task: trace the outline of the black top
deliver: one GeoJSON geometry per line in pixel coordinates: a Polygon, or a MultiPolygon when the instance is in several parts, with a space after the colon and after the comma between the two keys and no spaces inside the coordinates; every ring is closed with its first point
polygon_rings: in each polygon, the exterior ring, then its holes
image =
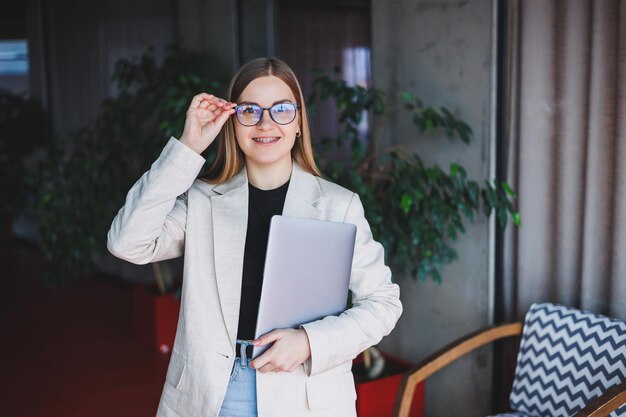
{"type": "Polygon", "coordinates": [[[250,340],[254,339],[261,292],[271,216],[282,214],[285,198],[290,181],[273,190],[260,190],[249,183],[249,198],[248,219],[244,258],[240,310],[237,339],[250,340]]]}

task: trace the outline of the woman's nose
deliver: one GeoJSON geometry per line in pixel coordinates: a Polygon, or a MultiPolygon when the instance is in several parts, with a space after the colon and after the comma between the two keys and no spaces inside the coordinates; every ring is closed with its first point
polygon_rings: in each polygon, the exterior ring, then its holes
{"type": "Polygon", "coordinates": [[[264,109],[261,115],[261,120],[258,122],[257,127],[262,130],[267,130],[273,128],[273,122],[270,116],[269,110],[268,109],[264,109]]]}

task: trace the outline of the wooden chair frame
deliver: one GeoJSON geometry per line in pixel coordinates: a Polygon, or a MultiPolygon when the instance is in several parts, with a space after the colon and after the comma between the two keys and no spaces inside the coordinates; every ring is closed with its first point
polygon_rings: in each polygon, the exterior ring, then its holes
{"type": "MultiPolygon", "coordinates": [[[[523,323],[513,323],[499,326],[494,326],[474,332],[448,345],[425,359],[416,366],[404,373],[399,389],[394,408],[394,417],[409,417],[410,406],[412,401],[416,385],[452,362],[480,347],[500,339],[522,335],[523,323]]],[[[589,402],[586,407],[572,417],[605,417],[626,402],[626,381],[610,388],[601,396],[589,402]]]]}

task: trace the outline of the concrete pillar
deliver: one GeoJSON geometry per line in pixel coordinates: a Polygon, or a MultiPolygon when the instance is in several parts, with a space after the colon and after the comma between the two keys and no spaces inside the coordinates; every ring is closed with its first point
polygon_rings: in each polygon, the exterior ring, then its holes
{"type": "Polygon", "coordinates": [[[228,70],[234,72],[239,66],[239,47],[238,30],[237,1],[233,0],[218,1],[204,0],[176,0],[177,32],[184,45],[193,50],[212,55],[228,70]]]}
{"type": "Polygon", "coordinates": [[[267,56],[271,57],[275,56],[275,9],[274,0],[239,0],[240,44],[240,52],[241,64],[254,58],[267,56]]]}
{"type": "MultiPolygon", "coordinates": [[[[445,106],[471,126],[474,132],[473,142],[468,146],[461,142],[421,135],[411,122],[409,113],[399,106],[391,112],[384,126],[384,144],[401,144],[418,151],[427,164],[439,164],[446,169],[451,162],[457,162],[466,168],[471,179],[480,180],[489,178],[494,114],[492,81],[496,62],[492,46],[495,21],[492,0],[416,0],[372,0],[372,58],[374,85],[389,93],[390,101],[398,103],[400,91],[408,90],[418,95],[428,105],[445,106]]],[[[443,283],[423,282],[417,283],[406,277],[397,277],[405,310],[394,332],[382,344],[383,348],[416,362],[462,335],[490,324],[492,295],[490,273],[490,222],[479,216],[455,245],[460,259],[443,269],[443,283]]],[[[484,416],[489,414],[491,370],[490,350],[486,349],[453,365],[430,379],[427,384],[427,416],[484,416]]]]}

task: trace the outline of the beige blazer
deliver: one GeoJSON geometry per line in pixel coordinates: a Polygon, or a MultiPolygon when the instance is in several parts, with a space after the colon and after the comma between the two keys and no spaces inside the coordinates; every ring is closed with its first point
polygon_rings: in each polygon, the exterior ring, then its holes
{"type": "MultiPolygon", "coordinates": [[[[108,248],[115,256],[136,264],[144,264],[185,255],[181,310],[175,341],[156,417],[217,417],[226,391],[235,356],[235,343],[237,331],[248,206],[248,182],[245,168],[229,182],[216,186],[196,179],[205,159],[172,137],[151,167],[132,187],[108,234],[108,248]]],[[[347,222],[357,225],[356,243],[350,285],[354,306],[341,314],[303,325],[309,338],[312,356],[307,362],[291,373],[257,373],[258,417],[302,416],[331,417],[355,417],[355,390],[350,361],[359,353],[379,341],[392,330],[402,311],[398,286],[392,283],[390,270],[384,263],[382,246],[373,239],[358,195],[330,182],[307,173],[294,163],[283,212],[286,216],[347,222]]]]}

